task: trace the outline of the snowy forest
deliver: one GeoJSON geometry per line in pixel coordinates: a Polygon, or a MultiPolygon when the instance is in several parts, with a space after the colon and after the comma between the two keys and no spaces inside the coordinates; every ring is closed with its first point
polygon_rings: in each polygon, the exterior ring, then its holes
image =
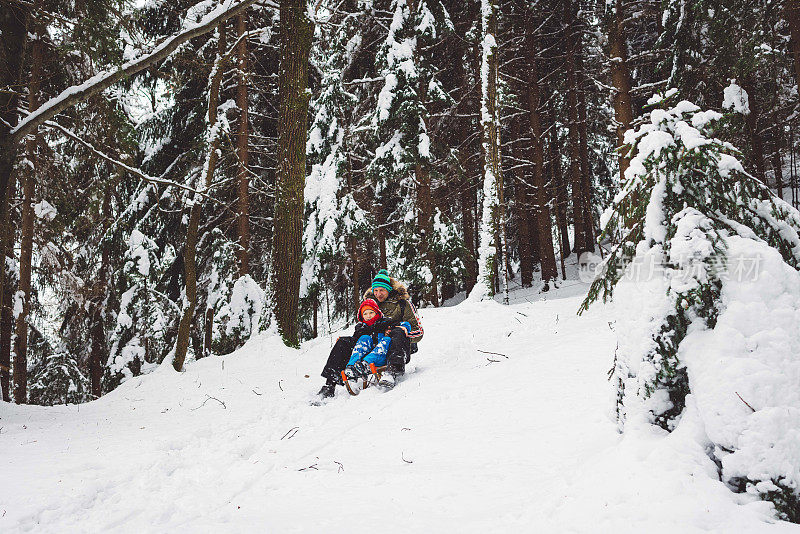
{"type": "MultiPolygon", "coordinates": [[[[0,379],[3,419],[52,413],[24,405],[88,407],[114,395],[144,396],[133,387],[164,395],[204,361],[259,359],[316,378],[334,339],[361,318],[360,302],[382,268],[406,286],[413,309],[427,322],[418,362],[455,343],[450,364],[460,370],[464,326],[489,370],[509,364],[508,342],[523,354],[540,354],[544,337],[510,330],[516,322],[573,332],[548,344],[547,359],[561,360],[576,340],[603,382],[597,391],[615,433],[688,440],[701,451],[693,458],[730,497],[697,489],[753,516],[735,515],[720,503],[711,522],[721,529],[794,528],[800,519],[800,131],[800,2],[793,0],[156,0],[0,0],[0,379]],[[316,360],[289,364],[287,359],[311,351],[316,360]]],[[[201,410],[229,410],[232,400],[203,391],[201,410]]],[[[275,396],[293,387],[268,374],[275,396]]],[[[251,383],[248,402],[266,401],[251,383]]],[[[410,377],[390,394],[410,388],[410,377]]]]}

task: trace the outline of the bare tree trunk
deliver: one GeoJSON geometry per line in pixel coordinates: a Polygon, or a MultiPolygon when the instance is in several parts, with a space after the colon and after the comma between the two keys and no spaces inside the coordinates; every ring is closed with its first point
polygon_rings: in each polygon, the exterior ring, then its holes
{"type": "Polygon", "coordinates": [[[301,244],[303,225],[303,191],[306,173],[305,162],[309,97],[308,87],[308,61],[314,28],[306,13],[306,3],[299,0],[282,0],[280,6],[280,24],[282,51],[279,79],[280,107],[279,117],[278,164],[274,219],[273,292],[275,300],[275,315],[278,329],[285,343],[290,346],[298,346],[298,311],[302,250],[301,244]]]}
{"type": "Polygon", "coordinates": [[[380,269],[387,269],[387,260],[386,237],[386,229],[383,225],[382,217],[381,219],[377,219],[381,222],[378,229],[378,235],[380,260],[380,269]]]}
{"type": "MultiPolygon", "coordinates": [[[[627,45],[624,26],[625,14],[625,0],[616,0],[614,19],[609,29],[609,48],[611,79],[615,90],[613,100],[617,130],[617,150],[622,150],[624,134],[630,127],[633,120],[633,112],[631,94],[631,76],[628,64],[627,53],[627,45]]],[[[619,151],[618,160],[620,175],[620,183],[624,183],[625,173],[630,164],[630,159],[627,154],[619,151]]],[[[632,223],[632,221],[626,221],[626,225],[632,223]]]]}
{"type": "MultiPolygon", "coordinates": [[[[26,139],[27,158],[32,162],[31,170],[24,170],[22,177],[23,193],[20,257],[19,271],[20,275],[17,298],[22,300],[21,312],[16,318],[15,333],[15,352],[13,368],[13,379],[14,401],[18,404],[27,403],[27,367],[28,323],[31,305],[31,279],[34,224],[33,201],[37,171],[40,163],[38,159],[38,133],[26,139]]],[[[40,106],[39,97],[42,56],[41,34],[39,28],[35,28],[35,37],[32,43],[28,106],[31,113],[40,106]]]]}
{"type": "Polygon", "coordinates": [[[576,32],[575,38],[576,46],[577,79],[578,83],[578,114],[579,122],[578,126],[580,146],[580,159],[582,182],[582,188],[585,220],[584,225],[588,247],[594,251],[594,222],[592,205],[592,171],[588,156],[588,134],[586,90],[587,77],[584,68],[582,38],[580,32],[576,32]]]}
{"type": "Polygon", "coordinates": [[[549,116],[551,120],[549,150],[551,174],[551,195],[556,212],[556,219],[559,231],[560,239],[560,247],[562,260],[571,254],[571,248],[569,234],[567,212],[567,197],[566,184],[563,177],[556,122],[552,108],[549,116]]]}
{"type": "Polygon", "coordinates": [[[534,167],[532,189],[536,241],[538,245],[538,250],[541,269],[541,276],[546,288],[549,288],[547,281],[557,278],[557,271],[552,236],[550,212],[547,202],[548,197],[544,175],[544,136],[542,127],[541,106],[541,89],[538,68],[538,48],[533,31],[533,20],[527,24],[526,47],[528,70],[528,107],[532,141],[534,167]]]}
{"type": "MultiPolygon", "coordinates": [[[[530,188],[525,177],[525,169],[520,162],[528,155],[523,152],[519,142],[513,142],[512,147],[512,153],[517,162],[514,166],[514,173],[516,180],[514,184],[516,225],[517,228],[521,283],[523,287],[531,287],[533,279],[533,247],[532,242],[534,238],[531,226],[533,222],[532,211],[529,200],[530,188]]],[[[510,130],[510,136],[515,140],[520,138],[521,118],[514,118],[510,130]]]]}
{"type": "Polygon", "coordinates": [[[577,71],[575,35],[577,30],[575,26],[576,7],[572,0],[565,0],[564,4],[566,60],[567,94],[567,103],[569,120],[568,124],[570,156],[569,169],[571,189],[574,233],[574,251],[579,254],[588,250],[585,223],[585,213],[582,172],[580,161],[580,138],[579,125],[577,71]]]}
{"type": "Polygon", "coordinates": [[[13,253],[12,245],[14,237],[13,227],[11,223],[10,208],[16,180],[12,171],[17,152],[17,142],[10,140],[9,132],[17,122],[19,97],[21,88],[22,68],[28,33],[28,23],[31,8],[30,4],[12,2],[5,3],[0,10],[0,34],[2,38],[0,45],[0,87],[14,89],[7,91],[0,91],[0,149],[0,384],[2,384],[2,398],[6,401],[10,401],[10,350],[12,317],[10,308],[13,299],[6,271],[6,254],[10,257],[13,253]]]}
{"type": "Polygon", "coordinates": [[[477,281],[477,270],[475,238],[475,219],[474,215],[475,197],[475,192],[470,183],[466,175],[464,181],[460,195],[460,200],[462,220],[462,234],[467,252],[467,257],[465,263],[465,276],[463,281],[467,294],[471,291],[477,281]]]}
{"type": "Polygon", "coordinates": [[[202,356],[205,357],[211,354],[211,349],[213,341],[214,310],[211,306],[206,309],[204,324],[204,333],[203,352],[202,356]]]}
{"type": "Polygon", "coordinates": [[[356,239],[351,237],[349,240],[349,245],[352,270],[352,282],[353,300],[356,305],[357,306],[361,299],[360,282],[360,275],[361,269],[356,239]]]}
{"type": "MultiPolygon", "coordinates": [[[[6,277],[4,282],[8,287],[6,291],[0,293],[0,343],[0,386],[2,390],[2,400],[10,402],[11,343],[14,320],[12,312],[13,302],[10,280],[6,277]]],[[[0,267],[5,273],[6,259],[13,257],[14,226],[11,220],[10,212],[6,211],[0,232],[0,267]]],[[[7,191],[6,205],[10,205],[11,201],[15,194],[16,186],[16,175],[12,173],[7,191]]]]}
{"type": "MultiPolygon", "coordinates": [[[[181,371],[186,357],[191,336],[191,328],[197,301],[196,249],[198,240],[199,224],[203,206],[203,195],[195,194],[191,205],[188,223],[184,257],[185,289],[185,299],[183,305],[183,313],[179,325],[175,353],[173,359],[173,366],[176,371],[181,371]]],[[[220,89],[222,79],[224,71],[224,61],[226,50],[226,35],[224,25],[220,22],[217,54],[209,85],[208,120],[207,134],[209,145],[204,170],[204,175],[201,179],[201,186],[207,190],[212,184],[218,158],[218,150],[221,137],[221,128],[216,128],[220,89]]]]}
{"type": "Polygon", "coordinates": [[[784,7],[784,17],[789,26],[791,38],[790,39],[790,53],[793,59],[795,81],[800,91],[800,1],[796,0],[785,0],[784,7]]]}
{"type": "Polygon", "coordinates": [[[775,181],[775,185],[778,197],[783,199],[783,190],[784,186],[783,171],[783,162],[781,154],[782,142],[782,133],[783,135],[782,125],[776,125],[776,129],[774,146],[774,150],[772,154],[772,164],[774,169],[775,181]]]}
{"type": "MultiPolygon", "coordinates": [[[[31,284],[31,269],[34,223],[33,209],[32,204],[35,186],[35,176],[31,175],[36,170],[31,170],[22,176],[23,192],[20,259],[19,268],[20,276],[18,290],[15,300],[22,300],[21,314],[16,316],[13,371],[13,385],[14,401],[18,404],[25,404],[27,400],[27,361],[28,321],[30,312],[31,284]]],[[[34,169],[37,164],[34,153],[36,141],[28,141],[28,147],[29,153],[28,157],[34,164],[34,169]]]]}
{"type": "Polygon", "coordinates": [[[238,178],[238,218],[239,248],[238,252],[239,266],[239,276],[249,275],[249,252],[250,240],[249,217],[249,167],[248,86],[248,75],[247,39],[243,37],[247,30],[247,21],[245,13],[236,16],[237,37],[240,41],[237,48],[238,64],[238,83],[236,96],[237,106],[240,112],[236,147],[238,166],[237,172],[238,178]]]}
{"type": "Polygon", "coordinates": [[[765,175],[764,152],[763,142],[759,126],[760,115],[752,82],[748,79],[744,79],[743,87],[749,96],[749,103],[750,113],[745,116],[748,133],[750,137],[751,152],[750,157],[755,168],[755,175],[763,182],[765,182],[765,175]]]}
{"type": "Polygon", "coordinates": [[[313,310],[313,324],[312,337],[317,339],[318,335],[318,316],[319,302],[317,298],[314,298],[312,302],[313,310]]]}
{"type": "Polygon", "coordinates": [[[102,208],[102,217],[103,239],[101,243],[101,265],[96,283],[94,296],[91,339],[90,371],[92,398],[99,398],[102,394],[103,363],[106,359],[107,344],[104,320],[107,295],[108,271],[110,267],[110,245],[107,234],[111,224],[111,192],[113,186],[109,184],[104,192],[102,208]]]}

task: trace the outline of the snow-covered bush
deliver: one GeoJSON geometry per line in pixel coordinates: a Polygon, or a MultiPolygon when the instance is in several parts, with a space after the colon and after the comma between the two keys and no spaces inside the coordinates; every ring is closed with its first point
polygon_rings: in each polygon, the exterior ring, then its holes
{"type": "Polygon", "coordinates": [[[176,321],[177,311],[172,301],[153,287],[153,279],[158,280],[168,266],[172,264],[175,254],[171,247],[160,250],[155,241],[139,230],[133,228],[128,237],[121,279],[124,284],[112,337],[113,341],[105,369],[103,381],[103,391],[111,391],[126,379],[139,374],[151,364],[159,363],[173,343],[168,327],[176,321]]]}
{"type": "Polygon", "coordinates": [[[229,299],[221,307],[215,318],[213,346],[215,352],[228,353],[238,348],[255,333],[259,332],[261,320],[266,310],[267,304],[266,292],[248,274],[237,279],[232,286],[229,299]]]}
{"type": "MultiPolygon", "coordinates": [[[[596,299],[614,297],[620,335],[612,376],[617,388],[617,418],[620,428],[647,421],[671,431],[678,425],[689,394],[694,396],[707,430],[710,454],[721,466],[721,478],[735,489],[755,493],[774,502],[779,513],[789,520],[800,521],[797,505],[800,494],[800,394],[796,386],[800,381],[800,272],[800,214],[742,168],[737,148],[715,137],[715,129],[725,125],[721,113],[701,110],[686,100],[666,109],[654,109],[625,137],[633,158],[604,230],[618,244],[602,264],[582,310],[596,299]],[[796,385],[791,392],[784,386],[788,382],[796,385]]],[[[650,99],[652,105],[664,104],[663,96],[650,99]]]]}
{"type": "Polygon", "coordinates": [[[48,406],[59,404],[76,404],[91,401],[91,389],[89,379],[81,373],[77,362],[68,352],[60,351],[54,354],[46,356],[34,368],[29,390],[29,403],[48,406]]]}

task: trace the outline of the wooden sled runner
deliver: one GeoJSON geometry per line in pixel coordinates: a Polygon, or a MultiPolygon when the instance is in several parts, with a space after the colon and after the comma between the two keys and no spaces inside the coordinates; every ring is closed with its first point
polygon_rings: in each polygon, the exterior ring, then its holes
{"type": "Polygon", "coordinates": [[[357,378],[353,380],[348,379],[344,371],[341,371],[341,377],[345,387],[350,395],[356,396],[364,389],[365,389],[371,385],[377,385],[381,377],[382,373],[386,370],[387,366],[376,367],[374,363],[370,363],[370,374],[366,376],[357,378]],[[361,380],[361,385],[358,384],[361,380]]]}

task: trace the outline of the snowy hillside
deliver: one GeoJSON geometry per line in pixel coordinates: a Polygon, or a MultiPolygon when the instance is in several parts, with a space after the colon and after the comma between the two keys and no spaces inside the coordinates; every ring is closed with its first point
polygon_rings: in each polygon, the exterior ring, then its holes
{"type": "Polygon", "coordinates": [[[98,401],[78,406],[39,407],[0,403],[0,532],[606,532],[800,532],[800,526],[772,520],[771,504],[733,493],[717,479],[717,469],[685,424],[669,435],[652,426],[618,435],[613,415],[613,392],[606,378],[614,356],[616,336],[608,322],[609,310],[598,304],[580,318],[575,313],[587,289],[582,283],[541,296],[531,292],[514,291],[510,308],[488,301],[420,311],[426,333],[405,380],[390,392],[369,389],[353,399],[339,388],[337,396],[321,407],[308,405],[323,381],[318,375],[332,342],[328,337],[309,342],[295,352],[272,338],[256,338],[234,354],[191,363],[181,375],[164,365],[151,375],[134,378],[98,401]]]}

